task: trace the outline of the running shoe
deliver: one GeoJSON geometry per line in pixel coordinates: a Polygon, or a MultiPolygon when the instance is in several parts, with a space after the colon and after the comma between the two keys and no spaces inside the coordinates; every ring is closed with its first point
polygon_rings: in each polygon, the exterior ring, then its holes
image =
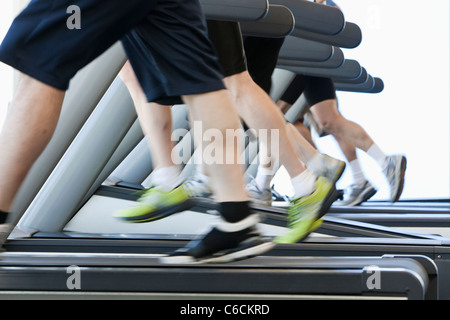
{"type": "Polygon", "coordinates": [[[251,202],[258,204],[267,206],[271,206],[272,204],[272,192],[269,188],[262,190],[258,187],[254,178],[252,178],[245,188],[249,197],[251,202]]]}
{"type": "Polygon", "coordinates": [[[220,218],[220,223],[215,226],[201,239],[192,241],[185,247],[180,249],[169,255],[160,258],[160,262],[166,264],[189,264],[212,263],[226,263],[245,259],[261,255],[272,249],[276,245],[269,239],[262,237],[256,226],[259,221],[259,215],[253,214],[242,221],[237,223],[229,223],[224,221],[220,218]]]}
{"type": "Polygon", "coordinates": [[[405,173],[407,164],[407,160],[405,156],[400,155],[387,156],[387,164],[383,172],[387,179],[389,183],[390,187],[390,202],[397,202],[400,198],[403,191],[405,173]]]}
{"type": "Polygon", "coordinates": [[[348,197],[349,198],[345,200],[338,203],[341,205],[348,206],[357,206],[366,201],[376,194],[377,190],[367,181],[363,182],[365,183],[359,185],[355,184],[351,185],[350,188],[350,192],[348,197]]]}
{"type": "Polygon", "coordinates": [[[165,191],[158,187],[154,187],[144,192],[144,193],[138,200],[136,206],[130,208],[119,210],[115,215],[116,218],[132,223],[144,223],[159,220],[175,213],[190,209],[195,203],[193,197],[195,196],[187,183],[185,183],[180,186],[170,191],[165,191]]]}
{"type": "Polygon", "coordinates": [[[190,194],[195,198],[209,198],[211,197],[213,192],[207,182],[205,181],[196,174],[185,182],[185,186],[189,189],[190,194]]]}
{"type": "Polygon", "coordinates": [[[4,224],[0,224],[0,252],[1,252],[5,251],[3,247],[4,245],[11,233],[14,228],[13,225],[6,223],[2,223],[4,224]]]}
{"type": "Polygon", "coordinates": [[[288,226],[291,230],[285,234],[275,238],[275,243],[285,244],[294,243],[305,240],[306,238],[320,226],[322,217],[326,214],[328,210],[337,197],[337,191],[334,184],[331,180],[324,177],[319,177],[316,181],[316,190],[310,195],[293,200],[288,210],[288,226]]]}
{"type": "Polygon", "coordinates": [[[275,190],[275,185],[272,185],[271,190],[272,196],[272,200],[278,202],[285,202],[289,203],[290,202],[289,198],[285,195],[280,194],[279,192],[275,190]]]}
{"type": "Polygon", "coordinates": [[[341,177],[346,167],[346,163],[343,161],[334,158],[327,155],[323,155],[320,157],[321,161],[321,165],[317,168],[313,167],[309,169],[318,176],[326,177],[334,183],[336,183],[341,177]]]}

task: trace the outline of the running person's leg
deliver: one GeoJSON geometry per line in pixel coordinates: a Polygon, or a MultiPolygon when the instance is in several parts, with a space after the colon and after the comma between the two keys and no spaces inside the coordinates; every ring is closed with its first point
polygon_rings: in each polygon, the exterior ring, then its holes
{"type": "Polygon", "coordinates": [[[390,201],[395,202],[400,198],[403,188],[406,165],[406,158],[401,155],[397,155],[387,156],[360,125],[343,117],[338,110],[338,103],[336,97],[331,98],[331,92],[335,93],[334,82],[330,79],[314,77],[310,77],[310,89],[305,93],[308,100],[311,100],[311,111],[314,117],[322,128],[327,132],[366,152],[370,156],[375,159],[383,171],[389,181],[391,194],[390,201]],[[322,100],[318,101],[317,96],[323,94],[320,92],[329,92],[330,99],[322,100]]]}
{"type": "MultiPolygon", "coordinates": [[[[340,178],[345,168],[345,163],[341,161],[319,153],[315,147],[291,124],[287,123],[287,127],[290,137],[307,168],[314,172],[315,174],[326,177],[335,182],[340,178]]],[[[309,85],[309,78],[302,75],[297,75],[285,91],[277,103],[277,106],[285,112],[292,106],[307,89],[309,85]]]]}
{"type": "MultiPolygon", "coordinates": [[[[243,38],[244,48],[247,60],[247,68],[250,75],[254,82],[266,92],[270,96],[272,85],[272,75],[276,67],[280,50],[285,41],[285,37],[277,38],[270,38],[247,36],[243,38]]],[[[246,186],[247,191],[252,201],[256,203],[270,206],[272,203],[272,191],[270,185],[274,175],[276,160],[270,157],[270,152],[265,144],[259,142],[259,164],[256,175],[246,186]]]]}
{"type": "Polygon", "coordinates": [[[317,149],[317,147],[314,142],[311,134],[311,130],[305,125],[304,121],[304,117],[303,117],[297,121],[293,124],[293,126],[306,140],[314,149],[317,149]]]}
{"type": "Polygon", "coordinates": [[[172,153],[174,145],[171,140],[173,128],[172,127],[172,115],[171,106],[166,106],[155,103],[149,103],[143,90],[129,62],[127,62],[119,73],[119,75],[127,87],[133,100],[136,111],[143,131],[147,141],[152,159],[153,170],[151,180],[152,186],[157,186],[166,191],[172,190],[180,185],[182,181],[180,177],[181,171],[181,167],[175,164],[172,157],[172,153]]]}
{"type": "MultiPolygon", "coordinates": [[[[296,242],[306,237],[316,227],[315,222],[325,214],[332,203],[336,198],[336,191],[334,185],[328,178],[318,177],[313,173],[304,168],[289,139],[285,124],[285,120],[283,116],[267,93],[252,80],[248,71],[244,69],[244,71],[237,69],[234,73],[230,74],[225,78],[225,82],[233,97],[239,114],[248,126],[257,131],[261,129],[272,131],[276,129],[279,133],[279,148],[279,163],[284,165],[290,176],[294,191],[294,199],[290,208],[289,213],[291,232],[277,239],[278,242],[289,243],[296,242]]],[[[210,37],[215,46],[222,64],[225,70],[236,61],[245,61],[244,53],[239,25],[235,23],[209,22],[208,26],[210,37]]],[[[272,142],[268,141],[266,148],[270,151],[272,142]]],[[[244,67],[246,63],[240,63],[244,67]]]]}
{"type": "MultiPolygon", "coordinates": [[[[29,117],[37,102],[42,105],[52,102],[60,110],[61,93],[53,89],[66,90],[70,80],[76,72],[119,39],[130,29],[140,23],[157,4],[159,9],[164,1],[130,0],[125,7],[122,1],[110,1],[106,4],[97,0],[85,0],[73,1],[69,4],[79,4],[86,22],[88,18],[92,19],[89,28],[77,33],[66,34],[66,14],[68,3],[64,1],[48,3],[44,1],[35,0],[15,22],[0,49],[0,59],[8,63],[32,77],[32,84],[38,86],[40,90],[31,90],[35,94],[44,95],[45,101],[34,99],[19,100],[25,107],[13,103],[13,107],[29,117]]],[[[216,228],[213,239],[207,237],[208,253],[203,250],[203,254],[213,254],[222,250],[224,245],[232,249],[242,249],[241,242],[245,242],[245,257],[271,248],[264,242],[259,240],[251,230],[257,218],[244,219],[252,214],[249,210],[244,189],[238,177],[242,177],[242,169],[236,165],[214,167],[217,177],[225,179],[218,186],[219,200],[226,201],[222,206],[222,213],[225,220],[225,231],[216,228]],[[236,226],[234,222],[245,221],[236,226]],[[213,247],[220,244],[221,248],[213,247]],[[241,210],[235,210],[238,205],[241,210]],[[234,232],[228,232],[231,227],[234,232]]],[[[217,122],[219,129],[225,130],[224,125],[234,128],[239,125],[230,98],[221,81],[219,68],[213,62],[215,58],[209,41],[201,41],[194,44],[201,54],[205,52],[197,46],[202,44],[210,55],[209,60],[203,60],[197,52],[191,59],[204,62],[195,70],[204,82],[197,82],[198,78],[189,77],[180,80],[179,86],[172,87],[156,86],[146,93],[149,98],[153,94],[159,95],[164,91],[168,96],[186,94],[194,110],[212,106],[223,107],[223,117],[219,120],[213,117],[206,121],[211,128],[217,122]]],[[[202,21],[198,3],[191,1],[176,1],[176,7],[183,5],[182,11],[188,14],[193,9],[193,20],[202,21]]],[[[198,31],[189,23],[179,30],[188,39],[187,44],[191,43],[191,37],[205,37],[204,30],[198,31]]],[[[1,146],[4,153],[21,154],[19,149],[23,150],[25,146],[19,146],[15,149],[7,146],[1,146]]],[[[155,73],[155,68],[168,66],[151,63],[140,67],[148,68],[144,72],[155,73]]],[[[6,175],[17,166],[11,162],[2,167],[2,174],[6,175]]],[[[150,84],[141,82],[146,78],[140,78],[141,83],[147,90],[150,84]]],[[[52,132],[52,128],[42,128],[43,133],[52,132]]],[[[28,84],[21,87],[22,92],[32,86],[28,84]]],[[[169,32],[161,30],[164,35],[170,36],[169,32]]],[[[16,129],[16,135],[24,134],[16,129]]],[[[17,176],[7,177],[13,181],[17,176]]],[[[205,116],[210,116],[210,112],[205,111],[205,116]]],[[[202,253],[197,251],[197,256],[202,257],[202,253]]],[[[168,48],[162,48],[165,55],[168,48]]],[[[184,67],[190,66],[190,60],[184,67]]],[[[8,122],[12,122],[14,118],[9,118],[8,122]]],[[[26,152],[22,152],[27,156],[31,156],[26,152]]],[[[180,73],[173,76],[179,77],[180,73]]]]}
{"type": "Polygon", "coordinates": [[[356,148],[352,145],[341,139],[335,136],[335,138],[348,163],[352,176],[353,182],[350,186],[348,197],[344,201],[340,202],[341,205],[354,206],[358,205],[370,199],[377,191],[370,183],[365,176],[361,166],[361,164],[357,156],[356,148]]]}
{"type": "MultiPolygon", "coordinates": [[[[47,145],[56,127],[65,93],[73,76],[84,66],[93,60],[117,41],[129,30],[138,24],[155,5],[157,1],[131,0],[125,7],[120,0],[109,1],[107,5],[101,0],[50,1],[36,0],[30,3],[14,21],[0,47],[0,60],[24,73],[6,118],[0,138],[0,145],[2,156],[0,160],[0,209],[5,212],[10,210],[17,192],[33,164],[47,145]],[[81,8],[83,16],[83,26],[90,25],[81,30],[69,30],[65,24],[68,18],[67,11],[68,5],[76,5],[81,8]]],[[[8,235],[10,227],[1,226],[0,245],[8,235]]]]}
{"type": "MultiPolygon", "coordinates": [[[[214,130],[225,137],[227,130],[234,131],[241,127],[231,98],[222,81],[223,76],[214,51],[207,37],[200,5],[197,1],[185,1],[167,1],[156,8],[141,25],[123,39],[124,46],[137,77],[149,101],[165,105],[179,103],[179,95],[188,106],[192,120],[201,123],[202,131],[194,135],[197,145],[205,147],[211,144],[204,132],[214,130]],[[149,72],[139,66],[143,64],[158,66],[149,72]],[[168,28],[177,31],[167,33],[168,28]]],[[[219,261],[224,262],[236,259],[240,259],[259,254],[269,249],[274,245],[261,238],[255,227],[259,220],[258,215],[250,211],[247,200],[247,196],[243,187],[243,169],[239,163],[238,158],[242,151],[237,143],[229,143],[225,140],[219,146],[216,141],[215,146],[223,157],[207,164],[215,197],[219,204],[221,216],[220,222],[202,239],[163,259],[166,263],[190,263],[219,261]]],[[[169,203],[174,199],[160,192],[159,197],[162,203],[169,203]]],[[[146,218],[136,217],[137,221],[146,218]]]]}
{"type": "MultiPolygon", "coordinates": [[[[331,101],[336,100],[334,85],[324,78],[321,84],[320,79],[312,83],[311,82],[312,77],[301,75],[297,75],[279,101],[279,106],[287,110],[292,106],[302,93],[305,94],[308,104],[317,105],[326,101],[331,101]]],[[[364,176],[356,156],[356,150],[354,146],[337,137],[335,137],[341,148],[350,166],[354,179],[354,183],[352,184],[349,199],[340,204],[349,205],[354,205],[370,198],[377,191],[367,181],[364,176]]],[[[304,158],[308,156],[312,152],[307,148],[303,147],[299,142],[299,152],[305,152],[304,158]]],[[[303,132],[307,129],[302,125],[296,128],[298,132],[305,136],[303,132]]],[[[292,137],[296,137],[298,134],[295,130],[291,130],[292,137]]],[[[308,132],[307,136],[310,136],[308,132]]]]}

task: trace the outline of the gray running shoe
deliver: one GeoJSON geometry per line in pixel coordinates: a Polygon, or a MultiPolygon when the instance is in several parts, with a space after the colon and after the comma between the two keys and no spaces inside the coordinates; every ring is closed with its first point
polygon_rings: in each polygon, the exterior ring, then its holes
{"type": "Polygon", "coordinates": [[[376,194],[377,190],[367,181],[362,184],[358,185],[354,184],[350,186],[351,191],[350,192],[348,199],[338,203],[341,205],[348,206],[357,206],[364,202],[368,200],[374,195],[376,194]]]}
{"type": "Polygon", "coordinates": [[[192,197],[197,198],[208,198],[212,196],[212,191],[209,185],[203,180],[196,175],[195,175],[185,181],[184,185],[186,189],[188,189],[192,197]]]}
{"type": "Polygon", "coordinates": [[[0,252],[4,251],[3,245],[4,245],[14,228],[14,226],[10,224],[6,223],[2,224],[0,224],[0,252]]]}
{"type": "Polygon", "coordinates": [[[269,206],[273,205],[272,204],[272,193],[270,188],[264,190],[260,190],[256,183],[254,179],[251,179],[249,183],[247,184],[245,188],[249,197],[251,202],[258,204],[269,206]]]}
{"type": "Polygon", "coordinates": [[[310,168],[310,170],[318,176],[326,177],[334,183],[335,183],[339,180],[345,170],[346,164],[345,162],[334,158],[327,155],[322,155],[321,160],[321,168],[310,168]]]}
{"type": "Polygon", "coordinates": [[[390,202],[397,202],[399,199],[402,193],[404,185],[404,180],[407,163],[406,157],[402,155],[387,156],[387,166],[383,171],[389,183],[390,187],[390,202]]]}

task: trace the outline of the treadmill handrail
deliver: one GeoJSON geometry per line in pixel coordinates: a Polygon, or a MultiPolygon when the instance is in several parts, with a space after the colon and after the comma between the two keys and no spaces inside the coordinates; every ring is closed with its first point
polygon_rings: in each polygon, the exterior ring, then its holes
{"type": "Polygon", "coordinates": [[[296,37],[310,40],[343,48],[349,49],[353,49],[357,47],[361,44],[362,40],[362,32],[359,26],[354,23],[347,22],[345,27],[341,34],[333,36],[325,35],[303,30],[296,28],[292,35],[296,37]]]}
{"type": "Polygon", "coordinates": [[[269,10],[269,4],[268,0],[229,0],[225,1],[221,0],[200,0],[205,14],[208,19],[231,21],[256,21],[265,18],[269,10]]]}
{"type": "Polygon", "coordinates": [[[294,14],[296,21],[295,30],[303,30],[318,34],[333,36],[340,34],[343,30],[346,24],[343,12],[337,8],[329,6],[325,6],[312,2],[301,0],[271,0],[270,2],[274,4],[284,5],[290,9],[294,14]]]}
{"type": "Polygon", "coordinates": [[[294,16],[291,11],[287,7],[279,5],[270,5],[268,14],[265,18],[257,21],[244,21],[240,22],[241,31],[243,35],[249,36],[264,37],[274,37],[276,38],[289,36],[294,31],[295,25],[295,20],[294,16]]]}

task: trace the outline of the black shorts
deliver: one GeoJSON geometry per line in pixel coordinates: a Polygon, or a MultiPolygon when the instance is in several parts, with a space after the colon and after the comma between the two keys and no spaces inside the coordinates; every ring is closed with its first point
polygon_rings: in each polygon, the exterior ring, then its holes
{"type": "Polygon", "coordinates": [[[150,101],[157,101],[161,96],[165,102],[166,96],[203,93],[225,88],[222,81],[223,75],[211,44],[206,35],[206,29],[202,8],[197,0],[110,0],[106,1],[96,0],[33,0],[14,21],[0,48],[0,60],[40,81],[61,90],[67,90],[71,79],[79,70],[92,61],[117,41],[123,39],[124,47],[144,90],[150,101]],[[69,5],[75,5],[80,8],[81,20],[81,29],[69,29],[66,24],[71,14],[67,13],[69,5]],[[145,35],[146,43],[135,40],[141,35],[145,35]]]}
{"type": "Polygon", "coordinates": [[[332,100],[336,99],[336,92],[333,80],[329,78],[314,77],[312,76],[297,75],[291,83],[280,99],[281,100],[289,103],[294,104],[300,96],[304,93],[307,102],[309,106],[313,106],[321,102],[328,100],[332,100]]]}
{"type": "Polygon", "coordinates": [[[255,83],[265,90],[269,95],[272,84],[271,79],[278,60],[280,50],[286,38],[242,37],[240,26],[238,22],[231,22],[208,20],[208,27],[209,37],[215,48],[226,77],[248,71],[255,83]]]}
{"type": "Polygon", "coordinates": [[[213,44],[226,78],[227,77],[231,76],[247,71],[247,65],[246,56],[244,50],[240,26],[239,23],[235,22],[208,20],[207,22],[209,38],[213,44]]]}
{"type": "Polygon", "coordinates": [[[276,38],[252,37],[248,36],[244,38],[244,47],[247,60],[247,68],[253,80],[268,94],[270,94],[272,83],[272,76],[277,64],[280,50],[285,40],[285,37],[276,38]]]}

